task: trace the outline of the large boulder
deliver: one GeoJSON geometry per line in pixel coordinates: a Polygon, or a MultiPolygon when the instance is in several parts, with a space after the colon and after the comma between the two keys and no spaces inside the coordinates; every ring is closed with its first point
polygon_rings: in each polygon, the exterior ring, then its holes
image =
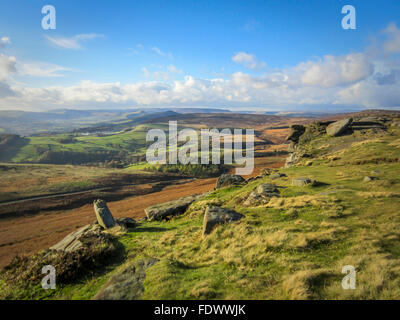
{"type": "Polygon", "coordinates": [[[342,134],[346,131],[352,122],[353,120],[352,118],[348,118],[333,123],[329,125],[326,129],[327,134],[334,137],[340,136],[342,134]]]}
{"type": "Polygon", "coordinates": [[[96,215],[97,221],[101,227],[102,226],[105,230],[111,228],[115,226],[115,221],[108,207],[106,202],[103,200],[99,199],[94,201],[94,210],[96,215]]]}
{"type": "Polygon", "coordinates": [[[232,210],[225,208],[212,206],[208,206],[206,209],[203,222],[203,235],[209,234],[213,230],[216,225],[228,223],[233,222],[239,220],[245,216],[232,210]]]}
{"type": "Polygon", "coordinates": [[[218,189],[224,187],[235,185],[238,185],[246,182],[246,180],[242,177],[238,175],[226,174],[222,174],[218,179],[216,185],[216,189],[218,189]]]}
{"type": "Polygon", "coordinates": [[[279,191],[277,186],[273,184],[261,184],[255,189],[257,190],[252,191],[248,197],[244,202],[243,205],[246,206],[256,206],[263,205],[268,203],[272,197],[279,197],[280,195],[279,191]]]}
{"type": "Polygon", "coordinates": [[[298,178],[292,179],[292,186],[302,187],[308,185],[316,185],[316,181],[313,179],[302,177],[300,178],[298,178]]]}
{"type": "Polygon", "coordinates": [[[291,141],[295,143],[298,143],[300,136],[305,132],[306,128],[302,125],[291,125],[291,131],[289,134],[286,138],[287,141],[291,141]]]}
{"type": "Polygon", "coordinates": [[[151,206],[145,209],[146,215],[149,221],[156,220],[161,220],[166,218],[170,216],[174,216],[179,215],[184,213],[191,203],[192,203],[201,197],[201,195],[194,195],[192,196],[184,197],[177,200],[167,202],[151,206]]]}
{"type": "Polygon", "coordinates": [[[159,260],[152,258],[144,258],[129,265],[120,272],[113,276],[93,299],[96,300],[137,300],[142,296],[144,289],[143,283],[146,275],[146,269],[154,265],[159,260]]]}
{"type": "Polygon", "coordinates": [[[91,225],[87,225],[81,228],[76,231],[71,233],[59,242],[51,247],[49,248],[52,250],[68,252],[74,252],[84,248],[86,243],[88,239],[102,239],[102,228],[97,224],[93,224],[91,225]]]}

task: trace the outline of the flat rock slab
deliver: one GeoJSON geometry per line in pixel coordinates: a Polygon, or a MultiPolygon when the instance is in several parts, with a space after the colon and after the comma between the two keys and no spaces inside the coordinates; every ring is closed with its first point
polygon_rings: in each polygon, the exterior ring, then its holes
{"type": "Polygon", "coordinates": [[[108,207],[106,202],[103,200],[99,199],[94,201],[94,210],[96,215],[97,221],[99,225],[106,229],[111,228],[115,226],[115,221],[108,207]]]}
{"type": "Polygon", "coordinates": [[[85,246],[81,240],[87,237],[91,237],[100,238],[102,233],[101,227],[97,224],[93,224],[91,225],[87,225],[68,235],[63,239],[49,249],[53,250],[69,252],[73,252],[79,250],[85,246]]]}
{"type": "Polygon", "coordinates": [[[154,220],[161,220],[169,216],[174,216],[179,215],[184,213],[191,203],[203,196],[201,195],[194,195],[192,196],[184,197],[177,200],[167,202],[148,207],[144,210],[149,221],[154,220]]]}
{"type": "Polygon", "coordinates": [[[124,269],[119,273],[115,275],[108,281],[104,287],[93,299],[96,300],[135,300],[139,299],[142,295],[144,291],[143,283],[145,279],[146,273],[146,269],[152,266],[158,262],[158,260],[153,258],[145,258],[137,261],[133,263],[124,269]]]}
{"type": "Polygon", "coordinates": [[[243,184],[241,183],[246,183],[246,180],[242,177],[238,175],[226,174],[222,174],[218,179],[216,185],[216,189],[229,186],[243,184]]]}
{"type": "Polygon", "coordinates": [[[335,137],[339,136],[345,132],[348,127],[349,127],[353,120],[352,118],[348,118],[333,123],[329,125],[326,129],[327,134],[331,136],[335,137]]]}
{"type": "Polygon", "coordinates": [[[316,181],[312,179],[308,178],[305,178],[301,177],[303,178],[298,178],[292,179],[292,186],[303,187],[301,186],[311,185],[315,185],[316,183],[316,181]]]}
{"type": "Polygon", "coordinates": [[[209,234],[213,230],[216,225],[228,223],[233,222],[239,220],[244,217],[242,214],[236,212],[236,211],[225,208],[212,206],[208,206],[206,209],[203,222],[203,235],[209,234]]]}

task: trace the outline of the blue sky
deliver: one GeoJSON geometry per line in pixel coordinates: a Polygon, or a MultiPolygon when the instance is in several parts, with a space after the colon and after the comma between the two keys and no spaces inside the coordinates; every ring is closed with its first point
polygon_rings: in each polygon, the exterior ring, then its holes
{"type": "Polygon", "coordinates": [[[106,1],[62,1],[2,0],[0,4],[0,41],[0,69],[0,109],[82,108],[87,107],[187,106],[274,109],[395,107],[400,106],[395,92],[400,68],[398,61],[400,52],[397,48],[400,22],[400,0],[369,1],[312,0],[216,1],[187,0],[183,1],[106,1]],[[49,3],[56,8],[56,30],[43,30],[41,26],[41,8],[49,3]],[[357,30],[343,30],[341,9],[346,3],[356,7],[357,30]],[[363,102],[357,102],[356,91],[367,92],[371,90],[372,80],[380,77],[394,77],[394,83],[387,83],[384,89],[377,85],[376,94],[363,102]],[[337,74],[336,68],[355,70],[356,74],[337,74]],[[325,83],[322,76],[334,79],[325,83]],[[382,99],[390,93],[390,99],[382,99]]]}

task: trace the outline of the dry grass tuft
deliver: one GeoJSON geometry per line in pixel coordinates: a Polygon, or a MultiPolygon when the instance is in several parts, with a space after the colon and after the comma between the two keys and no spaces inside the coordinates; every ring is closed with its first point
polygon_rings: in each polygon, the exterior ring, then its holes
{"type": "Polygon", "coordinates": [[[330,207],[335,201],[335,199],[331,197],[319,195],[304,195],[302,196],[282,198],[272,198],[266,206],[272,208],[300,208],[308,206],[315,206],[319,207],[326,208],[330,207]]]}
{"type": "Polygon", "coordinates": [[[315,270],[305,270],[299,271],[292,275],[287,277],[282,284],[283,289],[288,298],[292,300],[300,300],[313,299],[318,298],[318,294],[313,290],[316,285],[320,282],[324,280],[324,278],[331,274],[325,269],[317,269],[315,270]]]}

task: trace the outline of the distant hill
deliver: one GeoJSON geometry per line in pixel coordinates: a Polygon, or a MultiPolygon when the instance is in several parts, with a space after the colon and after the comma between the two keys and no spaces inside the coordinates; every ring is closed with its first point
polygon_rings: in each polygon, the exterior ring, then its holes
{"type": "Polygon", "coordinates": [[[28,135],[46,132],[52,132],[57,133],[70,131],[84,127],[96,127],[98,126],[111,128],[113,127],[122,128],[121,124],[126,120],[132,121],[128,125],[141,122],[154,117],[169,116],[178,113],[189,113],[198,112],[205,113],[228,112],[228,110],[203,108],[199,109],[193,108],[138,108],[134,109],[113,109],[91,110],[83,110],[61,109],[44,112],[33,112],[6,110],[0,112],[0,132],[23,135],[28,135]]]}

